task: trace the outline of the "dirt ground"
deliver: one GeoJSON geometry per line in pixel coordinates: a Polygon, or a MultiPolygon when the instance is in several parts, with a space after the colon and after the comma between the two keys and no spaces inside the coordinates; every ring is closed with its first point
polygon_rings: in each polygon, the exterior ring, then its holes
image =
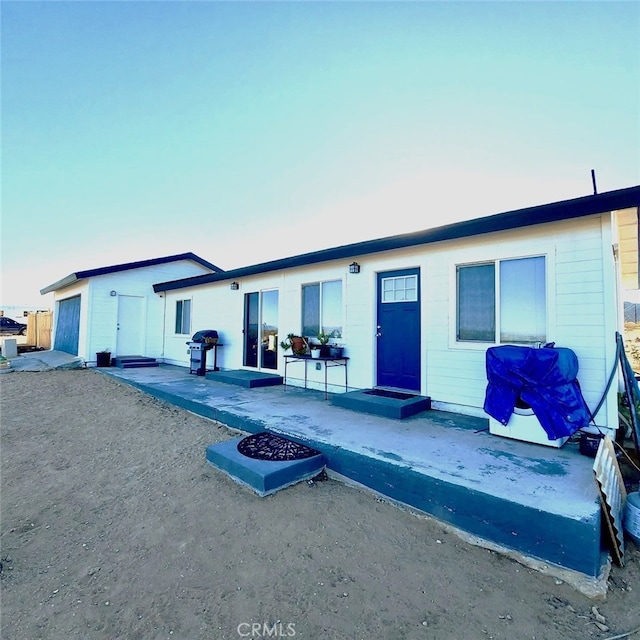
{"type": "Polygon", "coordinates": [[[94,370],[1,374],[1,637],[8,640],[127,639],[236,640],[240,638],[359,639],[549,639],[620,638],[640,627],[640,552],[631,540],[626,541],[625,568],[612,567],[606,600],[590,600],[559,579],[536,572],[500,554],[466,543],[439,523],[401,509],[369,493],[333,480],[299,484],[262,499],[205,462],[206,445],[237,436],[224,426],[163,403],[94,370]]]}

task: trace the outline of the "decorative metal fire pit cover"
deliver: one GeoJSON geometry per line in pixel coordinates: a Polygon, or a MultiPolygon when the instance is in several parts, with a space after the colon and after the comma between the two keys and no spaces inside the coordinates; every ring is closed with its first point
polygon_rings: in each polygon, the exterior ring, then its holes
{"type": "Polygon", "coordinates": [[[260,460],[275,461],[285,461],[298,460],[312,457],[321,454],[316,450],[274,434],[263,432],[243,438],[237,445],[237,448],[240,453],[247,457],[260,460]]]}

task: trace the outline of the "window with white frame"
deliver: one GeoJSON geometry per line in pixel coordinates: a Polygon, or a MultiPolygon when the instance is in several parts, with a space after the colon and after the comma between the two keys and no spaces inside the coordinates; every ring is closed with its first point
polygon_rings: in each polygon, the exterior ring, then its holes
{"type": "Polygon", "coordinates": [[[191,299],[186,299],[184,300],[176,300],[175,332],[177,334],[191,334],[191,299]]]}
{"type": "Polygon", "coordinates": [[[546,342],[546,268],[545,257],[538,256],[457,266],[457,307],[456,338],[458,342],[523,343],[546,342]]]}
{"type": "Polygon", "coordinates": [[[336,338],[342,338],[342,320],[343,316],[342,301],[342,280],[335,280],[302,285],[302,336],[315,338],[321,332],[336,338]]]}
{"type": "Polygon", "coordinates": [[[382,279],[382,303],[405,302],[414,302],[418,300],[418,277],[415,273],[410,275],[389,277],[382,279]]]}

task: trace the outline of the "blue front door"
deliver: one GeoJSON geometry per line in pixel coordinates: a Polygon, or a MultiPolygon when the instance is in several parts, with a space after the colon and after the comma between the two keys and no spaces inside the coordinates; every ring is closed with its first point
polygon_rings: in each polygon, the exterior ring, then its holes
{"type": "Polygon", "coordinates": [[[419,269],[406,269],[378,274],[377,301],[377,386],[419,391],[421,387],[420,368],[421,358],[420,301],[419,290],[420,274],[419,269]]]}

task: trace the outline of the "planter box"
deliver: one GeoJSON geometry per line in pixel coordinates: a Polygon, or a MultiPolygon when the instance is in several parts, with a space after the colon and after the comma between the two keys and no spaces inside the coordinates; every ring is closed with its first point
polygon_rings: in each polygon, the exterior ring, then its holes
{"type": "Polygon", "coordinates": [[[111,352],[96,352],[96,367],[107,367],[111,366],[111,352]]]}

